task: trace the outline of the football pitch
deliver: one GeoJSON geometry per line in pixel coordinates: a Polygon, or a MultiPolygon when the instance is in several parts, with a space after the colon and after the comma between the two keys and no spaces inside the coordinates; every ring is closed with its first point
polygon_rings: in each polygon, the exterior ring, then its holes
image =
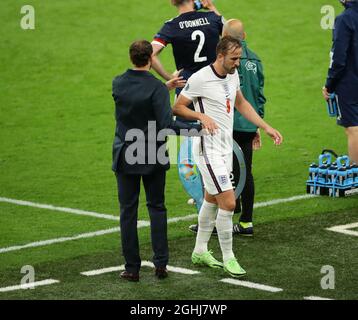
{"type": "MultiPolygon", "coordinates": [[[[255,235],[251,238],[234,236],[234,250],[248,277],[235,281],[222,271],[193,266],[190,259],[195,239],[188,226],[196,222],[195,208],[187,204],[188,197],[179,181],[176,164],[167,173],[166,196],[170,258],[169,278],[161,281],[155,279],[150,261],[152,257],[148,217],[143,191],[140,198],[138,224],[143,264],[140,283],[129,283],[118,278],[124,262],[121,252],[116,181],[111,169],[111,150],[115,126],[111,84],[113,77],[129,69],[128,46],[136,39],[151,39],[166,20],[176,16],[175,8],[167,1],[33,0],[1,0],[0,9],[0,299],[125,299],[218,300],[293,299],[358,299],[358,195],[337,199],[307,196],[305,185],[310,163],[316,160],[323,149],[332,149],[343,155],[347,150],[345,132],[328,116],[321,93],[328,68],[332,31],[321,28],[321,8],[326,5],[334,6],[337,15],[342,9],[337,0],[270,1],[264,0],[216,0],[217,7],[226,18],[239,18],[246,24],[248,46],[262,58],[266,79],[265,93],[267,98],[265,119],[284,135],[284,144],[276,148],[267,137],[263,137],[263,148],[254,154],[254,171],[256,194],[254,221],[255,235]],[[20,25],[22,5],[32,5],[35,9],[35,30],[23,30],[20,25]],[[19,285],[34,270],[35,289],[24,289],[19,285]]],[[[176,69],[169,47],[160,56],[168,71],[176,69]]],[[[209,243],[216,257],[220,257],[218,239],[214,237],[209,243]]]]}

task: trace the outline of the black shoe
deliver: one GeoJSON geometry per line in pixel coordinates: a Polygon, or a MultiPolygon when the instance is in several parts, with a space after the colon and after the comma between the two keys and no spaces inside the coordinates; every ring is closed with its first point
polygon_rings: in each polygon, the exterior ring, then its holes
{"type": "Polygon", "coordinates": [[[189,228],[189,230],[193,232],[193,233],[197,233],[198,231],[198,225],[196,224],[192,225],[190,225],[189,228]]]}
{"type": "MultiPolygon", "coordinates": [[[[198,231],[198,225],[196,224],[192,225],[190,225],[189,228],[189,230],[195,233],[199,232],[198,231]]],[[[212,233],[212,235],[217,236],[217,230],[215,226],[212,233]]]]}
{"type": "Polygon", "coordinates": [[[252,222],[249,226],[245,227],[240,224],[242,223],[238,223],[233,225],[233,234],[236,235],[234,234],[245,236],[253,236],[253,229],[252,222]]]}
{"type": "Polygon", "coordinates": [[[125,280],[134,282],[138,282],[139,280],[139,273],[131,273],[125,270],[126,271],[121,272],[120,277],[125,280]]]}
{"type": "Polygon", "coordinates": [[[159,279],[164,279],[168,277],[168,272],[166,268],[164,267],[157,267],[159,268],[155,268],[155,276],[159,279]]]}

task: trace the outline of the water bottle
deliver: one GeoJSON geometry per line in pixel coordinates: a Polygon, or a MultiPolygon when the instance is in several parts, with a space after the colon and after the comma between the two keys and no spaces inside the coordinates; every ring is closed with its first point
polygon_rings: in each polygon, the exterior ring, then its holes
{"type": "Polygon", "coordinates": [[[199,10],[203,8],[203,6],[200,0],[195,0],[194,3],[194,8],[195,10],[199,10]]]}
{"type": "Polygon", "coordinates": [[[340,187],[344,187],[346,182],[347,176],[347,169],[344,165],[343,167],[340,167],[337,171],[337,183],[340,187]]]}
{"type": "Polygon", "coordinates": [[[327,183],[332,184],[334,184],[336,179],[337,173],[337,167],[338,169],[337,165],[331,164],[330,168],[329,166],[328,169],[328,179],[327,183]]]}
{"type": "MultiPolygon", "coordinates": [[[[195,10],[199,10],[204,8],[203,5],[200,0],[195,0],[194,3],[194,8],[195,10]]],[[[212,2],[214,2],[213,0],[212,2]]]]}
{"type": "Polygon", "coordinates": [[[353,182],[355,185],[355,187],[358,187],[358,165],[354,163],[353,163],[352,167],[353,175],[353,182]]]}
{"type": "Polygon", "coordinates": [[[324,165],[319,166],[318,173],[318,183],[317,194],[324,195],[328,195],[329,192],[327,184],[328,172],[328,167],[326,164],[322,164],[324,165]]]}
{"type": "Polygon", "coordinates": [[[335,197],[336,187],[337,168],[337,166],[334,162],[328,169],[328,188],[329,194],[327,194],[331,197],[335,197]]]}
{"type": "Polygon", "coordinates": [[[312,182],[316,179],[318,172],[318,165],[316,163],[312,163],[309,168],[309,181],[312,182]]]}
{"type": "Polygon", "coordinates": [[[354,185],[354,180],[353,165],[349,165],[347,168],[347,176],[346,183],[345,183],[347,187],[353,187],[354,185]]]}
{"type": "Polygon", "coordinates": [[[333,93],[331,93],[329,98],[327,102],[327,107],[328,115],[331,117],[336,117],[337,115],[337,105],[338,103],[336,95],[333,93]]]}
{"type": "MultiPolygon", "coordinates": [[[[341,187],[345,187],[349,181],[348,180],[348,168],[350,165],[350,161],[348,156],[342,156],[337,158],[338,171],[337,172],[337,178],[338,182],[341,187]]],[[[349,173],[352,174],[352,170],[350,170],[349,173]]]]}

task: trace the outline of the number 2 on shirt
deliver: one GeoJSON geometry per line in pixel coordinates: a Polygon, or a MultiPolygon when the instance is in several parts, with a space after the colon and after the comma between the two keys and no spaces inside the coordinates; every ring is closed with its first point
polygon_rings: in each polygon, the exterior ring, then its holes
{"type": "Polygon", "coordinates": [[[207,61],[207,57],[206,56],[202,57],[200,57],[200,54],[202,50],[205,43],[205,35],[202,31],[198,30],[197,30],[192,33],[191,39],[194,41],[199,37],[199,43],[196,51],[194,57],[194,62],[203,62],[207,61]]]}

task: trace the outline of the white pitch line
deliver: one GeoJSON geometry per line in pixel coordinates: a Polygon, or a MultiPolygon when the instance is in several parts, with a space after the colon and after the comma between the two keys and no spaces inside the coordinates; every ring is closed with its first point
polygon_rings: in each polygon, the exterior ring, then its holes
{"type": "MultiPolygon", "coordinates": [[[[116,221],[119,221],[119,217],[117,216],[106,214],[88,211],[77,209],[62,207],[58,207],[53,205],[37,203],[28,201],[13,199],[2,197],[0,197],[0,202],[10,203],[13,204],[32,207],[49,210],[70,213],[78,215],[88,216],[92,217],[99,218],[116,221]]],[[[256,203],[253,208],[257,208],[264,207],[284,203],[316,197],[317,196],[307,194],[305,195],[299,195],[287,198],[271,200],[271,201],[256,203]]],[[[184,219],[180,217],[178,221],[185,220],[189,220],[194,217],[198,215],[191,215],[184,219]]]]}
{"type": "MultiPolygon", "coordinates": [[[[57,238],[29,243],[24,245],[18,245],[4,248],[0,248],[0,254],[3,253],[25,249],[30,248],[45,246],[63,242],[72,241],[80,239],[89,238],[120,232],[120,227],[115,227],[117,228],[112,228],[98,231],[80,234],[70,237],[65,237],[57,238]]],[[[198,216],[196,214],[187,216],[168,219],[168,223],[174,223],[179,221],[183,221],[191,219],[198,216]]],[[[150,226],[150,222],[146,221],[138,221],[137,224],[138,229],[141,228],[150,226]]]]}
{"type": "MultiPolygon", "coordinates": [[[[167,269],[167,270],[175,273],[179,273],[189,275],[193,275],[198,274],[201,272],[185,268],[170,266],[168,264],[167,269]]],[[[142,261],[141,265],[149,267],[154,268],[154,264],[152,262],[148,261],[142,261]]]]}
{"type": "Polygon", "coordinates": [[[45,280],[29,283],[18,285],[10,286],[2,288],[0,288],[0,293],[5,292],[20,290],[29,289],[41,286],[45,286],[57,283],[61,282],[60,281],[52,279],[48,279],[46,280],[45,280]]]}
{"type": "Polygon", "coordinates": [[[304,297],[304,300],[334,300],[332,299],[326,298],[315,296],[307,296],[309,297],[304,297]]]}
{"type": "MultiPolygon", "coordinates": [[[[120,265],[122,266],[117,266],[100,269],[83,272],[79,273],[82,275],[89,276],[95,276],[104,274],[109,273],[121,271],[125,269],[124,265],[120,265]]],[[[188,275],[192,275],[199,274],[200,272],[184,268],[169,266],[167,266],[167,270],[172,272],[177,273],[188,275]]],[[[147,267],[154,268],[154,264],[152,262],[148,261],[142,261],[141,264],[142,267],[147,267]]]]}
{"type": "Polygon", "coordinates": [[[26,206],[49,210],[53,211],[57,211],[75,214],[77,215],[81,215],[94,217],[99,218],[110,220],[119,221],[119,217],[111,215],[82,210],[63,207],[59,207],[51,205],[45,204],[36,203],[27,201],[12,199],[0,197],[0,202],[2,202],[14,204],[22,206],[26,206]]]}
{"type": "MultiPolygon", "coordinates": [[[[23,245],[12,246],[10,247],[0,248],[0,254],[5,252],[16,251],[24,249],[43,246],[86,238],[90,238],[104,235],[120,231],[120,228],[111,228],[113,229],[99,230],[99,231],[81,234],[70,237],[58,238],[34,242],[23,245]]],[[[0,197],[0,202],[5,202],[14,204],[39,208],[77,214],[118,221],[119,217],[109,215],[69,208],[57,207],[50,205],[41,204],[25,201],[6,198],[0,197]]],[[[276,204],[312,198],[316,196],[308,195],[303,195],[299,196],[296,196],[284,199],[278,199],[266,202],[257,203],[254,208],[270,206],[276,204]]],[[[197,214],[187,215],[188,216],[170,218],[166,223],[173,223],[190,220],[197,218],[197,214]]],[[[151,226],[149,221],[138,221],[138,228],[151,226]]]]}
{"type": "Polygon", "coordinates": [[[116,272],[121,271],[125,269],[125,266],[123,265],[119,266],[111,267],[100,269],[83,272],[79,273],[82,275],[89,276],[95,276],[108,273],[116,272]]]}
{"type": "Polygon", "coordinates": [[[357,236],[358,236],[358,231],[349,230],[349,229],[358,228],[358,223],[350,223],[352,224],[340,225],[335,226],[325,229],[327,230],[336,232],[348,235],[357,236]]]}
{"type": "Polygon", "coordinates": [[[309,194],[305,194],[307,195],[299,195],[287,198],[279,199],[277,199],[265,202],[261,202],[254,204],[254,208],[257,208],[270,206],[283,203],[291,202],[295,201],[308,199],[317,197],[317,196],[309,194]]]}
{"type": "Polygon", "coordinates": [[[283,289],[256,283],[245,281],[227,278],[225,279],[219,280],[222,282],[245,287],[259,290],[271,292],[279,292],[283,291],[283,289]]]}
{"type": "Polygon", "coordinates": [[[21,245],[4,248],[0,248],[0,253],[4,253],[6,252],[22,250],[23,249],[36,247],[45,246],[57,243],[59,243],[76,240],[80,239],[96,237],[96,236],[100,236],[117,232],[121,229],[118,227],[114,228],[102,230],[94,232],[87,233],[76,235],[77,236],[59,238],[29,243],[25,245],[21,245]]]}

